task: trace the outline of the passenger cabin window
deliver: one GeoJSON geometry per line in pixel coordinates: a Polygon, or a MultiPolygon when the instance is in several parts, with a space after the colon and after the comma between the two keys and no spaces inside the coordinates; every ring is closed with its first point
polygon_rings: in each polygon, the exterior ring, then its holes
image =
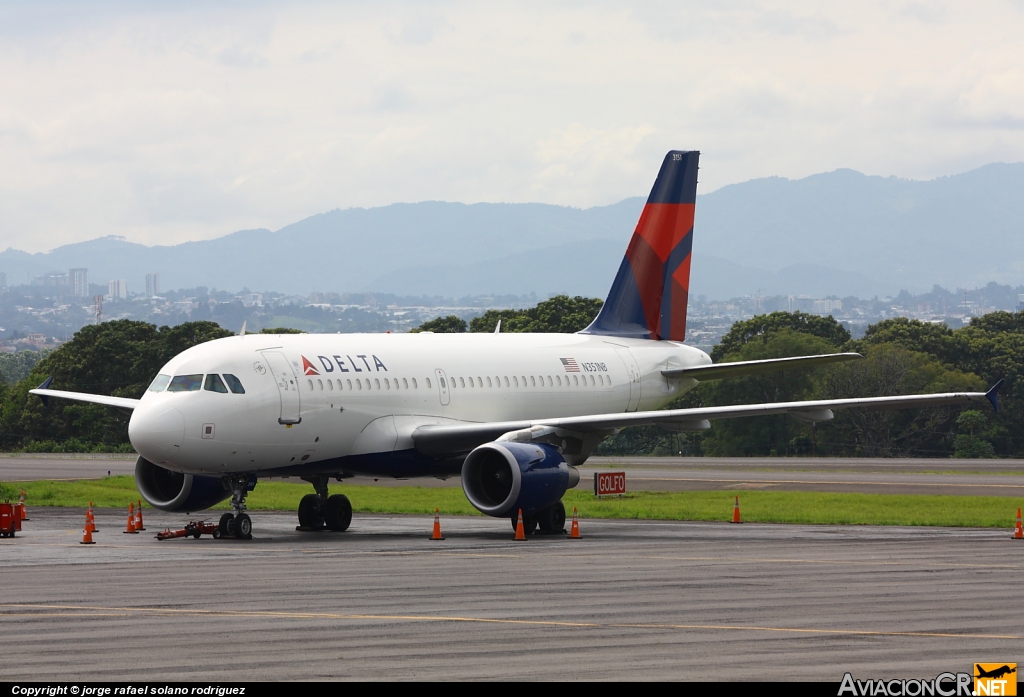
{"type": "Polygon", "coordinates": [[[166,387],[171,379],[171,375],[158,374],[147,390],[155,392],[162,392],[166,387]]]}
{"type": "Polygon", "coordinates": [[[239,394],[245,394],[245,391],[239,379],[234,374],[224,374],[224,379],[226,382],[232,393],[239,394]]]}
{"type": "Polygon", "coordinates": [[[228,390],[220,376],[216,374],[208,374],[205,379],[204,390],[221,393],[228,393],[228,390]]]}
{"type": "MultiPolygon", "coordinates": [[[[429,378],[425,378],[426,387],[429,389],[431,387],[431,383],[429,378]]],[[[442,380],[442,388],[443,386],[443,378],[442,380]]],[[[415,385],[415,380],[414,382],[414,387],[415,385]]]]}
{"type": "Polygon", "coordinates": [[[171,379],[167,389],[168,392],[173,392],[196,391],[201,390],[203,379],[203,374],[191,374],[189,375],[183,375],[175,376],[171,379]]]}

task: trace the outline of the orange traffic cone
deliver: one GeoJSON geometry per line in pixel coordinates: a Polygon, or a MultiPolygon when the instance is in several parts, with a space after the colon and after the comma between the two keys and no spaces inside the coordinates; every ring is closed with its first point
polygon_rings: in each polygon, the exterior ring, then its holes
{"type": "Polygon", "coordinates": [[[85,530],[91,534],[92,532],[96,532],[97,528],[96,530],[93,514],[91,510],[87,510],[85,516],[85,530]]]}
{"type": "Polygon", "coordinates": [[[571,524],[570,537],[572,539],[579,539],[580,537],[578,521],[578,513],[576,507],[574,507],[572,520],[571,524]]]}
{"type": "Polygon", "coordinates": [[[736,495],[733,514],[731,522],[734,523],[741,523],[740,510],[738,499],[736,495]]]}
{"type": "Polygon", "coordinates": [[[126,528],[123,532],[125,534],[135,534],[138,532],[135,527],[135,523],[134,504],[130,503],[129,506],[129,510],[126,528]]]}
{"type": "Polygon", "coordinates": [[[27,514],[27,510],[25,502],[25,492],[23,489],[20,493],[20,500],[18,505],[20,509],[19,516],[20,516],[20,520],[25,521],[29,520],[27,514]]]}
{"type": "Polygon", "coordinates": [[[90,512],[87,511],[85,524],[83,532],[83,538],[79,544],[95,544],[92,538],[92,525],[90,521],[90,512]]]}
{"type": "Polygon", "coordinates": [[[1021,508],[1018,508],[1015,527],[1013,535],[1013,539],[1024,539],[1024,526],[1022,526],[1021,508]]]}
{"type": "Polygon", "coordinates": [[[143,531],[147,528],[144,527],[142,515],[142,507],[141,500],[139,500],[136,508],[135,527],[136,531],[143,531]]]}
{"type": "Polygon", "coordinates": [[[520,508],[518,512],[518,517],[516,527],[515,536],[514,540],[526,540],[525,531],[523,520],[522,510],[520,508]]]}
{"type": "Polygon", "coordinates": [[[94,509],[93,502],[89,501],[89,507],[87,513],[88,518],[91,523],[92,528],[92,532],[98,532],[98,528],[95,523],[94,509]]]}
{"type": "Polygon", "coordinates": [[[433,540],[442,540],[446,539],[441,535],[440,523],[439,520],[439,509],[435,508],[435,518],[433,526],[433,533],[430,539],[433,540]]]}

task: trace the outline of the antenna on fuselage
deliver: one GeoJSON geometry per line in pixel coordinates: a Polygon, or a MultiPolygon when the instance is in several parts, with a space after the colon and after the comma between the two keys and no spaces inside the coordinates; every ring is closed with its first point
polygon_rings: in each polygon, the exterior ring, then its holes
{"type": "Polygon", "coordinates": [[[499,319],[495,328],[494,333],[496,334],[500,333],[501,327],[501,320],[499,319]]]}
{"type": "Polygon", "coordinates": [[[243,324],[241,329],[239,333],[239,336],[244,336],[246,333],[246,329],[247,321],[243,321],[243,324]]]}

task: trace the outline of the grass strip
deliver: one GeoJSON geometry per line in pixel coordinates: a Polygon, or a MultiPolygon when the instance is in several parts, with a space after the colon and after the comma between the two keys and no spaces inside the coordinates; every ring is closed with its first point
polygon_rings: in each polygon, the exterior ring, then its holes
{"type": "MultiPolygon", "coordinates": [[[[815,524],[851,524],[968,527],[1013,527],[1017,508],[1024,506],[1024,497],[1001,497],[758,491],[633,492],[621,498],[597,499],[587,491],[570,491],[562,498],[569,515],[576,506],[582,517],[659,520],[730,521],[734,497],[739,494],[743,521],[751,522],[815,524]]],[[[91,501],[99,508],[124,508],[141,498],[132,476],[128,475],[92,480],[46,481],[0,484],[0,500],[16,501],[21,490],[25,490],[27,507],[84,507],[91,501]]],[[[431,514],[437,507],[443,515],[482,515],[469,504],[460,488],[442,488],[357,486],[345,484],[333,486],[334,493],[345,493],[352,501],[354,512],[368,513],[431,514]]],[[[261,482],[246,500],[249,510],[296,510],[301,497],[313,491],[307,483],[261,482]]],[[[227,510],[227,502],[218,505],[215,510],[227,510]]]]}

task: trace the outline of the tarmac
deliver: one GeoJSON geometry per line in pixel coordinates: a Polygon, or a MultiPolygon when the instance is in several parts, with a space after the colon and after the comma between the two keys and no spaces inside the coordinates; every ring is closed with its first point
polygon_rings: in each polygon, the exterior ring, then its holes
{"type": "Polygon", "coordinates": [[[840,680],[847,670],[857,679],[932,678],[944,671],[969,671],[973,662],[1018,662],[1024,637],[1020,597],[1024,542],[1010,539],[1010,530],[582,520],[582,540],[546,535],[515,543],[508,521],[477,517],[441,518],[445,541],[428,540],[433,520],[430,516],[356,515],[349,533],[297,533],[294,513],[253,513],[255,540],[153,539],[157,529],[186,522],[188,516],[145,509],[147,532],[123,535],[124,512],[100,510],[94,546],[79,545],[83,510],[34,508],[29,501],[29,519],[19,537],[0,540],[0,626],[6,639],[0,679],[8,681],[193,681],[346,679],[443,680],[840,680]]]}

